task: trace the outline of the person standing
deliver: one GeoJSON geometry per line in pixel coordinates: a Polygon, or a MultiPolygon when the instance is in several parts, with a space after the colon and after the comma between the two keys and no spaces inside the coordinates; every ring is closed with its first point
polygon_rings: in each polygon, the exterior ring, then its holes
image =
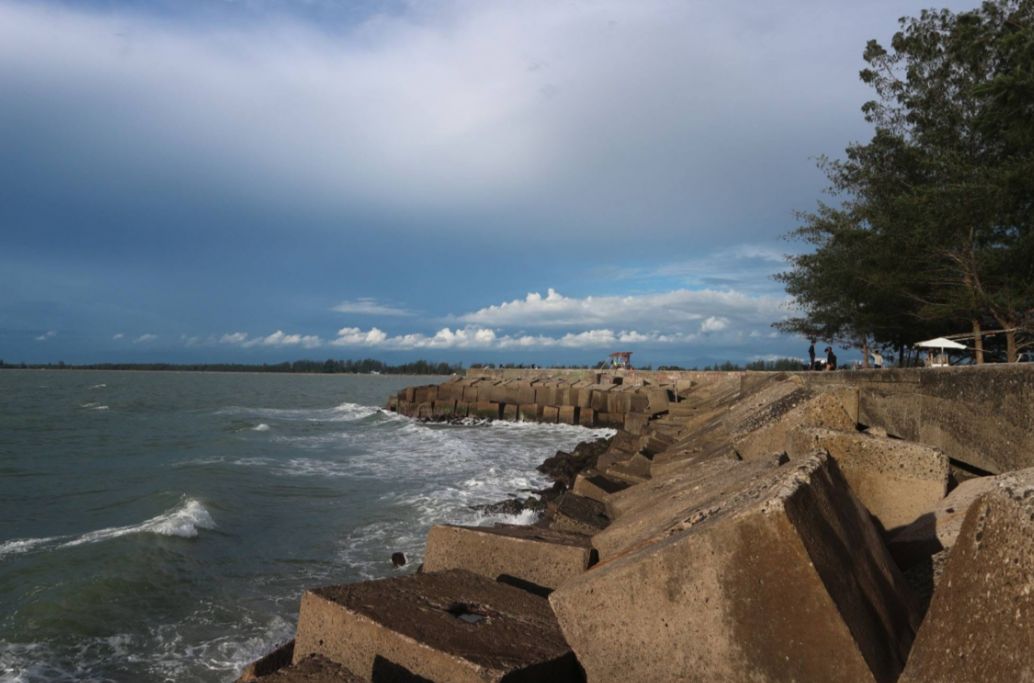
{"type": "Polygon", "coordinates": [[[879,350],[875,350],[870,354],[872,358],[874,368],[879,369],[883,368],[884,360],[879,350]]]}
{"type": "Polygon", "coordinates": [[[808,370],[815,370],[815,359],[816,355],[815,348],[815,339],[810,339],[810,345],[808,349],[809,363],[808,370]]]}
{"type": "Polygon", "coordinates": [[[837,358],[831,347],[827,347],[825,350],[827,355],[826,362],[826,369],[831,371],[837,369],[837,358]]]}

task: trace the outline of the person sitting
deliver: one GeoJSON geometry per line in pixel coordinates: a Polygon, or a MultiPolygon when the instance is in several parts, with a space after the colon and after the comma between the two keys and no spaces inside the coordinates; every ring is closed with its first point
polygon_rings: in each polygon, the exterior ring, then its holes
{"type": "Polygon", "coordinates": [[[837,369],[837,358],[831,347],[827,347],[825,350],[827,356],[826,361],[826,370],[832,371],[837,369]]]}

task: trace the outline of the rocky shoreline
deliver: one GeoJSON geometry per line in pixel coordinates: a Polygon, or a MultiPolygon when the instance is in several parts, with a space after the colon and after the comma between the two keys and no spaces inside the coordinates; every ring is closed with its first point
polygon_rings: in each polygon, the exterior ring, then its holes
{"type": "Polygon", "coordinates": [[[486,512],[540,511],[534,526],[461,527],[441,524],[430,531],[423,569],[400,577],[307,591],[302,601],[296,639],[248,668],[240,680],[283,681],[695,680],[902,681],[1026,680],[1034,677],[1034,428],[1034,368],[999,368],[828,373],[491,373],[401,391],[388,408],[419,419],[513,419],[614,427],[616,436],[581,444],[571,453],[559,452],[538,468],[556,483],[532,495],[486,506],[486,512]]]}

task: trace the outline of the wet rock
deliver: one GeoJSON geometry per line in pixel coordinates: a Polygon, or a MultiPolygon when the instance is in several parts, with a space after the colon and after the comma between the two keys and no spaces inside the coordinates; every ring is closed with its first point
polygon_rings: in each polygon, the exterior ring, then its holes
{"type": "Polygon", "coordinates": [[[295,641],[292,639],[280,645],[266,655],[246,666],[235,683],[251,683],[269,675],[291,664],[293,656],[295,641]]]}
{"type": "Polygon", "coordinates": [[[406,565],[407,561],[405,554],[401,552],[396,552],[392,554],[391,559],[392,565],[396,568],[398,568],[406,565]]]}
{"type": "Polygon", "coordinates": [[[555,481],[562,483],[568,488],[573,488],[576,475],[580,472],[595,467],[598,457],[607,450],[611,443],[611,439],[598,439],[594,441],[580,443],[571,454],[560,450],[553,456],[545,460],[536,470],[548,476],[555,481]]]}
{"type": "Polygon", "coordinates": [[[468,506],[470,509],[487,514],[494,514],[517,515],[525,511],[531,511],[540,512],[545,509],[545,504],[538,498],[530,496],[525,498],[514,498],[487,504],[474,505],[468,506]]]}

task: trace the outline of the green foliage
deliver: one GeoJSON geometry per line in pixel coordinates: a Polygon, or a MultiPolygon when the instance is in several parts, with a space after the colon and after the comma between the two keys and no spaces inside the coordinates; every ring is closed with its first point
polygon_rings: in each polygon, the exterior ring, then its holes
{"type": "MultiPolygon", "coordinates": [[[[1006,330],[1030,329],[1034,319],[1034,6],[1030,0],[992,0],[969,12],[925,11],[915,18],[904,18],[888,49],[873,40],[866,45],[861,79],[873,89],[876,97],[862,106],[863,115],[876,128],[869,143],[849,145],[842,160],[821,162],[838,206],[819,205],[817,211],[800,215],[802,225],[789,236],[808,243],[815,251],[790,258],[790,270],[777,276],[795,301],[799,315],[775,325],[783,330],[855,346],[893,346],[991,321],[1006,330]]],[[[1011,336],[1009,358],[1016,358],[1016,341],[1011,336]]]]}
{"type": "MultiPolygon", "coordinates": [[[[67,365],[63,362],[56,364],[21,364],[20,368],[45,369],[135,370],[158,371],[188,371],[290,373],[363,374],[444,375],[463,373],[463,364],[433,363],[423,360],[397,365],[390,365],[374,359],[350,360],[339,360],[329,359],[325,361],[303,360],[273,364],[181,364],[159,363],[109,363],[78,365],[67,365]]],[[[14,366],[0,363],[0,368],[13,368],[14,366]]]]}

